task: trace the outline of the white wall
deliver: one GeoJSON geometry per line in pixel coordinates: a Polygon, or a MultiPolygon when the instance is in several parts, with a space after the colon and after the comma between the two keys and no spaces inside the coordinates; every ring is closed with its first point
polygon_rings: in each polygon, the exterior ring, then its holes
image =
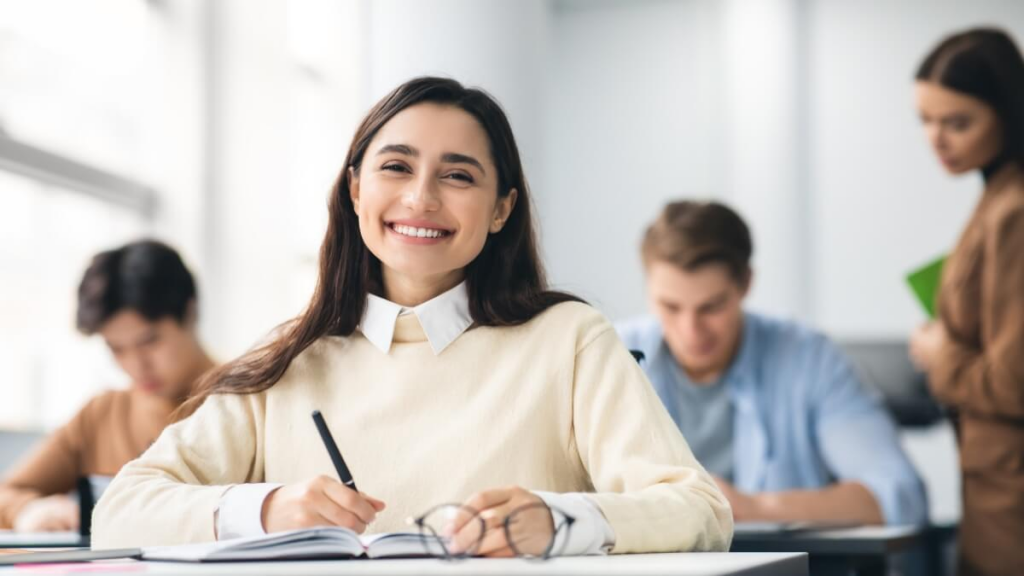
{"type": "Polygon", "coordinates": [[[208,122],[202,90],[205,80],[203,73],[203,9],[200,0],[184,0],[153,7],[151,17],[161,24],[152,31],[162,36],[151,44],[160,51],[152,56],[156,64],[148,82],[141,88],[151,109],[139,131],[146,140],[142,146],[145,181],[158,183],[160,198],[154,235],[172,241],[186,260],[197,272],[203,270],[205,247],[203,233],[204,194],[203,175],[207,150],[202,146],[204,129],[208,122]]]}
{"type": "Polygon", "coordinates": [[[216,354],[229,358],[241,353],[275,325],[299,311],[284,309],[288,301],[281,276],[288,268],[283,252],[289,202],[288,171],[288,66],[286,48],[286,9],[283,2],[247,2],[231,0],[211,4],[211,14],[218,31],[209,47],[212,72],[208,79],[213,96],[209,113],[216,123],[208,141],[210,169],[207,230],[208,262],[204,280],[208,296],[203,325],[216,354]]]}
{"type": "Polygon", "coordinates": [[[684,196],[707,198],[721,194],[723,146],[717,103],[721,93],[719,74],[718,17],[713,0],[696,2],[637,1],[633,2],[555,2],[544,114],[544,170],[532,176],[542,229],[541,240],[553,284],[580,294],[614,318],[639,313],[645,309],[639,243],[644,228],[667,200],[684,196]]]}
{"type": "Polygon", "coordinates": [[[275,326],[297,315],[307,304],[315,283],[317,254],[326,224],[326,202],[333,180],[341,168],[349,140],[361,113],[358,102],[363,91],[360,33],[361,3],[354,0],[222,0],[208,4],[214,32],[208,40],[208,97],[212,122],[207,138],[209,172],[206,184],[205,227],[203,333],[221,361],[236,357],[265,336],[275,326]]]}
{"type": "Polygon", "coordinates": [[[366,0],[368,17],[365,22],[368,45],[366,51],[367,88],[365,104],[367,108],[400,84],[416,76],[435,75],[452,77],[466,85],[480,87],[496,97],[509,116],[528,174],[540,169],[541,89],[548,50],[548,3],[544,0],[443,0],[428,2],[404,0],[366,0]]]}
{"type": "Polygon", "coordinates": [[[537,193],[543,227],[542,240],[554,284],[587,297],[614,320],[646,311],[638,246],[644,229],[667,201],[683,198],[718,199],[729,203],[745,216],[755,237],[755,283],[748,303],[756,309],[785,316],[806,317],[810,310],[810,266],[805,251],[807,233],[801,156],[803,119],[799,59],[799,3],[794,0],[691,0],[674,2],[654,1],[555,2],[545,112],[545,166],[537,193]]]}
{"type": "Polygon", "coordinates": [[[919,0],[850,2],[822,0],[811,3],[811,153],[805,164],[810,173],[814,246],[813,267],[817,272],[814,316],[817,323],[831,333],[846,336],[904,336],[925,317],[902,280],[908,271],[951,249],[981,190],[980,178],[975,175],[954,179],[946,176],[926,145],[913,104],[913,74],[926,52],[948,33],[976,25],[997,24],[1010,30],[1019,42],[1024,42],[1024,3],[1012,0],[965,2],[919,0]]]}
{"type": "Polygon", "coordinates": [[[724,55],[720,62],[724,74],[721,105],[726,142],[723,152],[725,166],[721,186],[726,201],[743,215],[754,237],[754,282],[746,305],[763,312],[788,317],[806,317],[812,297],[813,276],[803,249],[808,240],[802,174],[803,130],[804,126],[801,41],[804,35],[800,18],[801,1],[795,0],[728,0],[717,5],[724,15],[720,32],[724,55]]]}

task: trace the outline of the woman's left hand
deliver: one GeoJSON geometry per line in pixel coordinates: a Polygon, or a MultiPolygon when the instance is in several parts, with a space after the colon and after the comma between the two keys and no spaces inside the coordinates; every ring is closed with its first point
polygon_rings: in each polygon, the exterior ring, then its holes
{"type": "Polygon", "coordinates": [[[941,349],[945,346],[948,336],[942,321],[932,321],[918,327],[912,335],[909,344],[909,353],[914,364],[922,371],[929,371],[941,353],[941,349]]]}
{"type": "MultiPolygon", "coordinates": [[[[511,557],[516,555],[507,538],[504,526],[506,518],[514,511],[524,506],[535,505],[517,513],[514,524],[510,525],[511,536],[520,552],[541,555],[546,549],[554,533],[554,520],[551,512],[542,499],[526,489],[516,486],[486,490],[475,494],[463,504],[477,511],[484,522],[485,532],[475,555],[491,557],[511,557]]],[[[458,553],[472,548],[479,537],[479,526],[474,528],[467,517],[460,524],[453,527],[455,534],[452,551],[458,553]]]]}

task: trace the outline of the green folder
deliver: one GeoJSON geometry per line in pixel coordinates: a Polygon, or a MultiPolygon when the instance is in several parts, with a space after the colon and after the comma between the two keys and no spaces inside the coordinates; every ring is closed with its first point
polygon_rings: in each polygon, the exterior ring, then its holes
{"type": "Polygon", "coordinates": [[[906,279],[911,289],[924,308],[929,317],[934,319],[936,315],[936,305],[942,270],[947,256],[943,256],[911,272],[907,275],[906,279]]]}

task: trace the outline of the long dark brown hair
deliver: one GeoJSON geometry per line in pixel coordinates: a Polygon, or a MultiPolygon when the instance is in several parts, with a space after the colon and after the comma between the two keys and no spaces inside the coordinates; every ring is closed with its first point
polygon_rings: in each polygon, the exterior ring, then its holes
{"type": "Polygon", "coordinates": [[[363,316],[368,293],[383,294],[381,262],[369,251],[360,234],[358,219],[350,195],[349,166],[358,174],[368,146],[381,127],[402,110],[424,102],[457,107],[472,115],[486,131],[497,172],[499,197],[507,197],[514,188],[519,196],[502,231],[489,235],[480,254],[464,269],[470,312],[476,326],[510,326],[523,324],[555,304],[580,300],[573,295],[549,290],[538,252],[531,212],[531,202],[518,150],[508,119],[496,101],[482,90],[465,87],[453,79],[421,77],[402,84],[373,107],[355,132],[347,157],[328,198],[329,222],[320,250],[318,281],[310,303],[303,314],[279,327],[277,337],[204,376],[191,400],[183,407],[182,416],[192,412],[211,393],[256,393],[270,388],[281,379],[291,362],[317,339],[326,336],[349,336],[356,330],[363,316]]]}
{"type": "Polygon", "coordinates": [[[976,28],[957,33],[945,39],[928,54],[917,70],[916,80],[934,82],[946,88],[977,98],[993,108],[1003,127],[1004,146],[1001,157],[1013,160],[1024,166],[1024,58],[1012,39],[1006,32],[995,28],[976,28]]]}

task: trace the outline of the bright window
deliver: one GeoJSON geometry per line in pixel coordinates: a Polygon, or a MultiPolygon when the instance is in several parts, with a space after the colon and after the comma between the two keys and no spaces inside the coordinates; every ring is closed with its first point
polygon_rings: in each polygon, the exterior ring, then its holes
{"type": "Polygon", "coordinates": [[[123,385],[124,381],[98,339],[87,339],[77,333],[74,324],[78,282],[92,255],[143,234],[148,226],[142,217],[126,209],[80,193],[48,187],[26,178],[0,172],[0,366],[5,367],[0,405],[0,428],[54,427],[67,419],[87,398],[103,388],[123,385]]]}
{"type": "Polygon", "coordinates": [[[137,0],[33,0],[29,2],[0,2],[0,333],[0,362],[4,375],[0,385],[0,428],[52,428],[64,422],[91,396],[102,389],[126,384],[99,339],[82,337],[75,329],[76,291],[82,273],[95,253],[152,232],[145,172],[147,148],[145,133],[146,91],[153,73],[147,66],[164,37],[156,29],[162,15],[153,3],[137,0]]]}

